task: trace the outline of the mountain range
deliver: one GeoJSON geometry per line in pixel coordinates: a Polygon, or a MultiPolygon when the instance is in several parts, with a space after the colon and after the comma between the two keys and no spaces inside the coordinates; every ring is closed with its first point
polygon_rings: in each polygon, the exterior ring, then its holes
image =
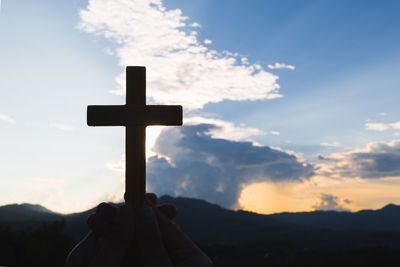
{"type": "MultiPolygon", "coordinates": [[[[173,220],[197,243],[207,245],[217,245],[242,246],[248,244],[261,244],[265,247],[290,246],[304,249],[323,248],[349,248],[375,246],[380,246],[392,248],[400,248],[400,206],[390,204],[378,210],[362,210],[357,212],[337,211],[322,211],[287,213],[280,213],[269,215],[263,215],[240,210],[236,211],[225,209],[217,205],[202,200],[179,197],[175,198],[168,196],[164,196],[159,199],[159,204],[170,202],[178,208],[178,216],[173,220]]],[[[12,204],[0,207],[0,225],[10,227],[18,230],[30,227],[38,227],[44,223],[63,220],[65,224],[65,233],[76,241],[82,238],[89,230],[86,225],[86,220],[89,214],[94,212],[94,208],[83,212],[64,215],[54,212],[39,205],[25,204],[12,204]]]]}

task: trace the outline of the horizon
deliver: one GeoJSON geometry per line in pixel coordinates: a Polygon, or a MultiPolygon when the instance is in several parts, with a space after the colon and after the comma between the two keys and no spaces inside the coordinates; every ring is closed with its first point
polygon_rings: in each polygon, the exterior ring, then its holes
{"type": "Polygon", "coordinates": [[[125,103],[125,66],[147,66],[147,104],[171,104],[184,105],[183,127],[147,127],[146,153],[147,165],[147,190],[156,194],[197,198],[230,209],[241,209],[263,214],[320,210],[355,211],[381,208],[390,203],[400,205],[400,111],[398,107],[400,76],[400,37],[398,33],[400,1],[386,1],[377,5],[375,1],[327,2],[313,0],[299,1],[255,1],[250,4],[239,1],[226,1],[126,0],[19,1],[3,0],[0,4],[0,93],[0,176],[0,206],[9,203],[36,203],[59,213],[78,212],[95,206],[102,201],[119,202],[123,200],[124,184],[124,132],[121,127],[90,127],[86,125],[86,106],[91,105],[120,105],[125,103]]]}
{"type": "MultiPolygon", "coordinates": [[[[336,209],[328,210],[319,210],[303,211],[287,212],[287,211],[272,213],[258,213],[255,211],[246,210],[242,209],[231,209],[222,207],[216,203],[212,203],[205,200],[201,199],[186,197],[179,196],[175,197],[168,195],[162,195],[159,199],[166,197],[176,199],[180,198],[185,199],[199,201],[203,201],[211,205],[216,205],[221,208],[232,211],[241,211],[248,212],[259,215],[271,215],[285,213],[301,213],[324,212],[338,212],[357,213],[363,211],[376,211],[381,210],[389,206],[393,206],[400,207],[399,205],[392,203],[388,203],[381,207],[376,209],[362,209],[354,211],[348,210],[334,210],[336,209]]],[[[86,209],[80,211],[76,211],[65,213],[58,212],[50,209],[40,204],[31,203],[27,203],[10,203],[2,205],[0,207],[11,206],[17,205],[18,206],[28,205],[31,206],[38,206],[52,213],[60,215],[69,215],[77,213],[83,213],[96,208],[96,206],[86,209]]],[[[122,201],[120,202],[107,202],[114,205],[119,205],[125,203],[122,201]]]]}

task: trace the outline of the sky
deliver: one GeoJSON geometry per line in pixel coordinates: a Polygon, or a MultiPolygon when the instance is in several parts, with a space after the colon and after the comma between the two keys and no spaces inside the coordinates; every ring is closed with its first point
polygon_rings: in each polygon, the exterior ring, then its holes
{"type": "Polygon", "coordinates": [[[287,211],[335,210],[348,211],[380,208],[389,203],[400,204],[400,111],[398,107],[400,75],[400,1],[376,1],[270,0],[266,1],[210,0],[68,0],[2,0],[0,13],[0,205],[29,202],[42,205],[61,213],[77,212],[90,208],[103,201],[122,201],[124,189],[124,131],[122,127],[88,127],[86,123],[86,109],[88,105],[121,105],[125,103],[125,66],[147,66],[147,104],[178,104],[184,107],[183,127],[147,127],[147,190],[158,194],[198,198],[232,209],[243,209],[265,214],[287,211]]]}

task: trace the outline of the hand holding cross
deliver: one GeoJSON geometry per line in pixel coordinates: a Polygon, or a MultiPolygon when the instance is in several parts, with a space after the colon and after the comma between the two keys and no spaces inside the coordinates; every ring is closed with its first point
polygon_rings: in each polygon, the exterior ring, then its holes
{"type": "Polygon", "coordinates": [[[145,144],[145,132],[146,126],[153,125],[182,125],[182,106],[174,105],[146,105],[146,71],[145,67],[128,66],[126,69],[126,105],[92,106],[88,106],[87,113],[87,122],[89,126],[126,126],[126,164],[125,168],[126,178],[126,187],[125,198],[126,204],[136,208],[144,204],[146,185],[146,167],[145,144]]]}

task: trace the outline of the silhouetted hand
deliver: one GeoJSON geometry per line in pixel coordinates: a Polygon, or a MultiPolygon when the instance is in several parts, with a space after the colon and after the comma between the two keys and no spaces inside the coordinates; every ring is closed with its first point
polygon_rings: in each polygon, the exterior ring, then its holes
{"type": "Polygon", "coordinates": [[[89,216],[88,221],[88,226],[92,230],[70,253],[67,260],[66,267],[117,266],[129,266],[134,267],[138,266],[155,267],[174,267],[192,266],[207,267],[212,266],[211,260],[170,220],[176,216],[177,212],[176,207],[171,204],[166,204],[156,207],[157,198],[155,194],[147,194],[147,205],[134,212],[132,208],[126,205],[117,208],[105,203],[101,203],[97,208],[95,213],[89,216]]]}

